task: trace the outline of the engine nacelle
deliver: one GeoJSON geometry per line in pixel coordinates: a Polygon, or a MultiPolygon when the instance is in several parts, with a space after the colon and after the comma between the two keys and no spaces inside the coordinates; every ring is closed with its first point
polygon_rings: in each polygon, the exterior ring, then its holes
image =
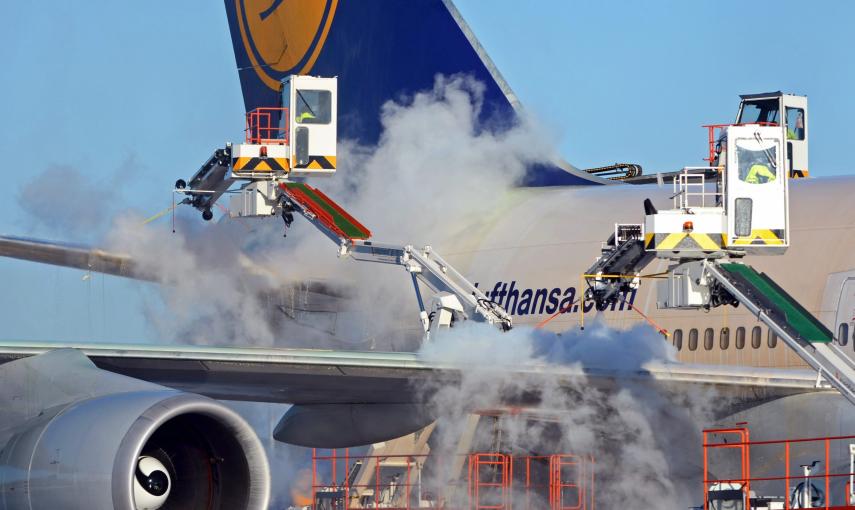
{"type": "Polygon", "coordinates": [[[433,421],[423,406],[411,404],[313,404],[311,405],[294,405],[284,415],[275,429],[273,435],[276,440],[298,446],[328,448],[341,448],[365,445],[400,437],[421,429],[433,421]]]}
{"type": "MultiPolygon", "coordinates": [[[[115,384],[97,388],[96,396],[77,396],[74,401],[37,410],[35,415],[16,422],[0,455],[0,508],[43,509],[48,508],[81,509],[154,510],[158,508],[205,509],[267,509],[269,496],[270,475],[266,455],[253,429],[236,413],[219,402],[203,396],[180,392],[100,370],[83,357],[90,367],[76,366],[81,360],[73,360],[64,372],[55,375],[53,388],[45,389],[41,377],[45,366],[28,367],[29,380],[22,380],[19,370],[14,381],[31,390],[30,401],[20,400],[21,408],[51,401],[64,387],[74,396],[82,388],[81,381],[115,384]]],[[[30,362],[49,354],[10,363],[2,368],[0,383],[4,383],[10,365],[30,362]]]]}

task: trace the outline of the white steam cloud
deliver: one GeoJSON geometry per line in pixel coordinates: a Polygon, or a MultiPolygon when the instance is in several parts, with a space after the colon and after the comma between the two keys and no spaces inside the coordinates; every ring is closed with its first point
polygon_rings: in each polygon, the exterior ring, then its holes
{"type": "MultiPolygon", "coordinates": [[[[472,411],[500,409],[517,399],[524,402],[527,412],[480,419],[495,422],[488,427],[479,427],[473,442],[474,451],[491,451],[498,447],[502,452],[517,455],[546,455],[564,453],[594,456],[596,506],[615,508],[631,506],[665,508],[685,508],[698,500],[701,424],[711,422],[715,408],[722,401],[713,393],[697,389],[676,393],[651,384],[617,378],[608,385],[592,377],[567,378],[555,367],[571,365],[584,369],[609,369],[631,374],[651,361],[672,362],[676,353],[658,334],[643,326],[619,333],[598,323],[583,332],[552,333],[522,328],[503,335],[483,324],[468,324],[448,331],[419,351],[424,360],[464,367],[459,381],[450,384],[444,379],[426,387],[424,392],[437,419],[436,441],[432,443],[432,452],[443,458],[452,458],[472,411]]],[[[448,471],[440,471],[432,482],[443,485],[448,471]]]]}

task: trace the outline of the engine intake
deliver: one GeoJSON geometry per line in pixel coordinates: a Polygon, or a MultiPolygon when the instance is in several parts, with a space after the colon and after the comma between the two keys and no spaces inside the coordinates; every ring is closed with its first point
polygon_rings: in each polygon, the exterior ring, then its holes
{"type": "MultiPolygon", "coordinates": [[[[270,477],[266,455],[253,429],[236,413],[217,401],[198,395],[180,392],[100,370],[86,359],[92,372],[62,376],[115,384],[107,386],[112,392],[45,408],[15,425],[0,455],[0,508],[41,509],[45,508],[84,509],[155,510],[159,508],[204,509],[264,509],[268,506],[270,477]]],[[[32,394],[44,401],[52,400],[38,392],[42,382],[29,371],[32,394]]],[[[4,382],[8,367],[37,358],[13,362],[1,367],[0,383],[4,382]]],[[[69,393],[80,389],[80,380],[71,380],[68,385],[69,393]]],[[[37,403],[18,402],[21,407],[37,403]]],[[[75,371],[74,364],[65,371],[75,371]]]]}

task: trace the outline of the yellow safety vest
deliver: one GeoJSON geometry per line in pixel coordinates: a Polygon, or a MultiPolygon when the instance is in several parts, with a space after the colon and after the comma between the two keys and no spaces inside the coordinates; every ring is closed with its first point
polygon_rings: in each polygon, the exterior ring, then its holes
{"type": "Polygon", "coordinates": [[[776,177],[774,173],[770,171],[766,165],[760,164],[755,164],[751,166],[745,180],[746,183],[757,184],[761,183],[760,178],[765,176],[766,180],[762,182],[769,182],[774,181],[776,177]]]}
{"type": "Polygon", "coordinates": [[[306,111],[299,115],[296,120],[301,123],[305,120],[308,119],[313,119],[317,118],[310,112],[306,111]]]}

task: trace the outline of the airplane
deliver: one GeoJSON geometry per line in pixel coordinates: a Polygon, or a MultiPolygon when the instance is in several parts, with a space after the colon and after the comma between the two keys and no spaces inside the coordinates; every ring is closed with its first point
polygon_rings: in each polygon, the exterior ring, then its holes
{"type": "MultiPolygon", "coordinates": [[[[435,366],[403,353],[231,349],[195,347],[0,344],[0,356],[9,362],[0,369],[5,389],[32,383],[18,392],[1,392],[5,409],[22,408],[21,413],[5,414],[3,466],[33,459],[27,497],[39,503],[32,506],[62,506],[70,500],[90,508],[134,508],[133,482],[143,449],[164,464],[169,459],[186,459],[184,466],[167,466],[167,472],[183,472],[193,481],[184,487],[174,486],[177,496],[193,500],[215,491],[218,507],[261,508],[266,506],[266,465],[252,430],[213,399],[295,403],[277,429],[276,439],[311,446],[351,446],[397,437],[429,422],[412,394],[400,389],[426,372],[446,373],[453,380],[456,367],[435,366]],[[241,459],[234,471],[229,462],[207,468],[191,460],[201,451],[210,457],[241,459]],[[57,490],[57,481],[80,471],[94,474],[71,489],[57,490]],[[175,455],[175,438],[188,429],[201,439],[175,455]],[[39,478],[33,467],[59,466],[60,475],[39,478]],[[230,438],[228,451],[210,451],[212,438],[230,438]],[[76,454],[62,449],[73,442],[76,454]]],[[[246,110],[277,103],[279,80],[291,74],[339,76],[341,136],[374,145],[382,134],[378,111],[387,100],[432,88],[436,75],[468,74],[484,85],[482,121],[503,119],[511,126],[521,106],[451,1],[305,3],[225,1],[246,110]]],[[[535,309],[520,307],[526,291],[532,296],[542,289],[572,303],[581,293],[579,277],[598,253],[615,220],[641,214],[642,200],[649,197],[660,208],[670,203],[670,187],[608,180],[560,161],[530,166],[505,208],[480,222],[477,234],[461,240],[450,260],[485,291],[504,292],[503,300],[518,326],[540,324],[554,309],[548,299],[535,309]]],[[[638,367],[637,377],[677,387],[690,386],[723,388],[739,397],[739,410],[725,416],[749,414],[753,423],[774,421],[762,416],[789,416],[812,405],[816,417],[828,413],[838,418],[811,424],[818,433],[835,433],[851,418],[851,410],[816,382],[816,376],[758,323],[756,318],[740,309],[719,308],[706,313],[656,311],[653,289],[643,285],[630,302],[669,332],[681,365],[638,367]]],[[[855,179],[848,177],[795,180],[791,186],[793,245],[785,256],[757,259],[750,263],[772,275],[837,334],[838,345],[855,347],[855,238],[851,197],[855,179]]],[[[134,269],[134,255],[11,236],[0,238],[0,255],[140,279],[152,278],[134,269]]],[[[621,330],[645,321],[633,310],[617,307],[599,314],[601,321],[621,330]]],[[[314,288],[322,305],[331,306],[350,291],[327,281],[314,288]]],[[[579,309],[574,306],[546,326],[556,332],[579,327],[579,309]]],[[[3,498],[13,508],[24,481],[4,478],[3,498]]],[[[590,380],[614,381],[615,373],[595,374],[590,380]]],[[[573,376],[573,368],[555,368],[556,375],[573,376]]],[[[282,281],[282,285],[312,286],[313,282],[282,281]]]]}

